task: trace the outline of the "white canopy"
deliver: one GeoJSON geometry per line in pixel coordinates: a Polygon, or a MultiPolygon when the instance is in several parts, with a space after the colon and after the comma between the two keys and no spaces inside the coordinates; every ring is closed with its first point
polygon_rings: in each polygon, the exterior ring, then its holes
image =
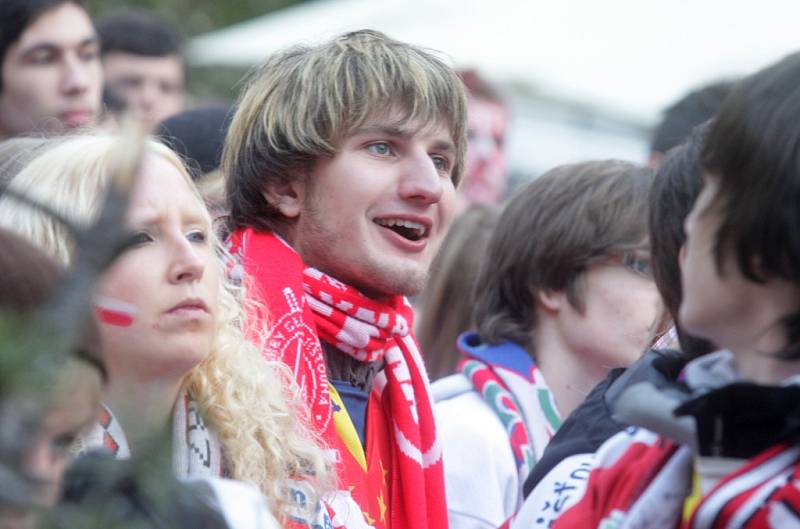
{"type": "Polygon", "coordinates": [[[190,61],[197,65],[246,65],[258,63],[275,50],[298,42],[315,43],[347,30],[370,28],[383,31],[395,38],[442,51],[458,66],[475,67],[492,79],[508,84],[525,84],[547,97],[586,104],[601,111],[645,125],[653,124],[662,108],[688,90],[707,81],[745,74],[800,48],[800,2],[789,0],[448,0],[319,0],[301,4],[192,39],[189,46],[190,61]]]}

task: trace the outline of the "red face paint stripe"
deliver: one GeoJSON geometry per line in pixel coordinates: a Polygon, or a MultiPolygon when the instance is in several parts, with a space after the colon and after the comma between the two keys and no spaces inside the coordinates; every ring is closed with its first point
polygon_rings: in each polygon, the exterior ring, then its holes
{"type": "Polygon", "coordinates": [[[128,313],[105,308],[95,307],[96,314],[102,323],[123,327],[127,327],[133,324],[133,316],[128,313]]]}

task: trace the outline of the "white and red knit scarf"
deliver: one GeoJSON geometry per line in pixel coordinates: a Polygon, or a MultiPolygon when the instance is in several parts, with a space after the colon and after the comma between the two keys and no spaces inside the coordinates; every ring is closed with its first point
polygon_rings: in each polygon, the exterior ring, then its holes
{"type": "MultiPolygon", "coordinates": [[[[440,444],[437,439],[428,379],[415,339],[411,333],[413,312],[406,299],[399,295],[383,302],[369,299],[354,289],[315,269],[307,268],[298,254],[281,239],[272,233],[248,229],[234,232],[229,240],[229,249],[235,260],[231,267],[234,275],[240,274],[249,296],[267,307],[270,319],[265,355],[279,358],[292,369],[310,407],[315,425],[330,446],[345,452],[332,420],[332,402],[320,339],[361,361],[385,360],[384,369],[376,376],[374,388],[391,425],[375,425],[393,432],[390,454],[386,454],[391,487],[385,524],[375,525],[383,527],[427,529],[447,528],[447,521],[443,469],[440,444]]],[[[339,465],[340,480],[347,489],[346,465],[339,465]]]]}
{"type": "MultiPolygon", "coordinates": [[[[178,478],[201,477],[227,477],[224,461],[222,446],[215,432],[206,425],[199,411],[198,405],[186,391],[182,390],[179,394],[173,409],[172,420],[172,438],[173,470],[178,478]]],[[[77,440],[74,450],[79,453],[102,448],[118,459],[129,459],[131,455],[126,435],[119,422],[110,410],[103,404],[97,422],[93,429],[83,435],[77,440]]]]}

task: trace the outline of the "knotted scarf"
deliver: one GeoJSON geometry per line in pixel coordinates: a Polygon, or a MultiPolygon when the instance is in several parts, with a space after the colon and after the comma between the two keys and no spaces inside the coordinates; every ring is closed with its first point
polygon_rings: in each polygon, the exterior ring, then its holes
{"type": "Polygon", "coordinates": [[[478,334],[466,333],[459,337],[458,344],[463,356],[458,368],[482,397],[484,401],[497,416],[505,428],[522,484],[543,452],[547,444],[562,423],[551,391],[544,380],[542,373],[529,354],[514,342],[506,342],[496,345],[481,344],[478,334]]]}
{"type": "MultiPolygon", "coordinates": [[[[376,491],[355,487],[351,493],[369,524],[378,527],[429,529],[447,528],[447,523],[441,450],[436,434],[429,384],[420,354],[411,331],[413,311],[402,295],[379,301],[367,298],[351,287],[315,269],[306,267],[299,255],[284,241],[272,233],[245,229],[233,233],[227,243],[234,260],[229,267],[234,277],[240,277],[249,298],[256,299],[269,310],[269,330],[264,353],[271,358],[279,358],[292,369],[310,407],[314,424],[335,453],[343,493],[355,483],[365,483],[365,476],[389,483],[389,499],[376,491]],[[377,460],[382,468],[366,468],[363,462],[356,462],[333,420],[334,406],[320,339],[361,361],[384,360],[384,368],[375,378],[369,406],[378,405],[382,413],[367,412],[367,431],[387,431],[385,443],[367,444],[367,451],[380,449],[383,444],[387,447],[377,460]],[[371,424],[379,419],[386,424],[371,424]]],[[[334,507],[334,526],[346,517],[334,507]]],[[[366,462],[377,461],[367,453],[366,462]]],[[[363,520],[347,524],[354,527],[363,520]]]]}

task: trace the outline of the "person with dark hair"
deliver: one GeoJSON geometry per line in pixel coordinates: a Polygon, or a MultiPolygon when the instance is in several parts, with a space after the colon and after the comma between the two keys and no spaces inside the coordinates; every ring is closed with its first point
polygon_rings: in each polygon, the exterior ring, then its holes
{"type": "Polygon", "coordinates": [[[650,165],[657,167],[669,150],[683,143],[690,134],[694,128],[713,118],[718,111],[724,99],[730,92],[733,86],[733,81],[719,81],[703,86],[688,93],[672,104],[663,113],[662,120],[655,129],[651,140],[650,157],[650,165]]]}
{"type": "MultiPolygon", "coordinates": [[[[6,350],[13,337],[9,332],[2,332],[3,347],[0,358],[0,422],[2,429],[0,436],[0,527],[33,527],[37,512],[52,507],[58,499],[63,473],[68,461],[70,442],[93,424],[100,402],[101,386],[106,374],[99,360],[97,329],[91,325],[72,354],[53,376],[49,387],[19,387],[28,377],[25,372],[28,362],[19,362],[17,357],[6,350]]],[[[63,274],[60,266],[43,252],[22,238],[4,229],[0,229],[0,317],[5,331],[14,328],[20,333],[55,293],[63,274]]]]}
{"type": "Polygon", "coordinates": [[[93,24],[79,0],[3,0],[0,4],[0,139],[22,135],[63,133],[75,128],[94,125],[99,114],[103,79],[99,56],[99,42],[93,24]]]}
{"type": "Polygon", "coordinates": [[[212,214],[215,219],[224,216],[227,211],[225,200],[224,178],[221,169],[221,157],[226,134],[233,114],[229,105],[215,105],[184,111],[168,118],[159,124],[155,133],[165,143],[181,156],[212,214]]]}
{"type": "Polygon", "coordinates": [[[632,385],[617,399],[616,414],[635,427],[613,436],[598,450],[586,490],[578,502],[552,524],[557,529],[606,526],[651,528],[674,527],[789,528],[800,524],[800,305],[800,241],[797,236],[800,194],[800,131],[795,125],[800,116],[800,54],[794,54],[744,79],[733,88],[708,131],[701,154],[705,184],[685,222],[686,241],[681,259],[682,298],[678,319],[686,331],[714,342],[722,349],[687,363],[679,382],[662,390],[647,384],[632,385]]]}
{"type": "Polygon", "coordinates": [[[442,529],[447,526],[443,468],[427,374],[412,331],[414,312],[405,296],[421,292],[431,263],[453,219],[456,188],[462,175],[466,145],[466,94],[455,71],[432,52],[368,29],[347,33],[316,46],[295,46],[272,55],[252,76],[238,103],[222,154],[229,202],[231,272],[241,278],[249,296],[267,308],[269,330],[264,353],[289,365],[311,410],[312,423],[329,447],[339,475],[339,489],[333,497],[334,524],[352,527],[442,529]]]}
{"type": "MultiPolygon", "coordinates": [[[[595,387],[587,398],[567,419],[551,441],[524,484],[525,504],[516,517],[512,528],[528,527],[533,519],[541,518],[547,504],[554,505],[553,491],[557,490],[556,483],[568,483],[573,492],[585,485],[586,470],[590,466],[595,453],[606,440],[624,429],[628,425],[613,418],[613,406],[620,393],[634,384],[645,381],[661,387],[673,382],[687,361],[712,351],[714,346],[706,341],[688,334],[681,328],[677,318],[682,295],[679,262],[679,252],[685,242],[683,224],[701,190],[703,183],[700,156],[706,126],[702,126],[694,131],[686,143],[671,150],[657,171],[650,193],[650,242],[653,276],[666,308],[674,324],[670,346],[680,345],[680,351],[662,348],[663,338],[637,362],[627,369],[612,369],[607,378],[595,387]]],[[[558,502],[560,511],[570,505],[567,499],[558,502]]]]}
{"type": "Polygon", "coordinates": [[[522,505],[522,483],[565,417],[583,400],[590,389],[607,375],[609,368],[631,365],[646,350],[661,318],[661,301],[651,276],[647,224],[647,199],[653,171],[625,162],[610,160],[560,166],[540,176],[512,198],[495,227],[477,280],[474,311],[477,332],[462,335],[457,342],[464,355],[459,374],[436,382],[437,412],[443,443],[450,524],[451,528],[496,528],[522,505]]]}
{"type": "Polygon", "coordinates": [[[158,123],[182,110],[184,94],[184,65],[182,36],[169,22],[150,11],[139,9],[128,9],[110,14],[96,22],[102,45],[102,61],[107,85],[122,97],[130,108],[142,121],[148,130],[152,130],[158,123]]]}
{"type": "Polygon", "coordinates": [[[425,289],[421,294],[418,309],[419,314],[416,335],[425,358],[427,370],[432,381],[455,373],[460,356],[457,344],[457,337],[464,332],[474,330],[473,313],[473,296],[475,285],[491,234],[499,216],[498,208],[484,205],[472,207],[455,219],[443,242],[442,247],[431,265],[431,273],[425,289]]]}

